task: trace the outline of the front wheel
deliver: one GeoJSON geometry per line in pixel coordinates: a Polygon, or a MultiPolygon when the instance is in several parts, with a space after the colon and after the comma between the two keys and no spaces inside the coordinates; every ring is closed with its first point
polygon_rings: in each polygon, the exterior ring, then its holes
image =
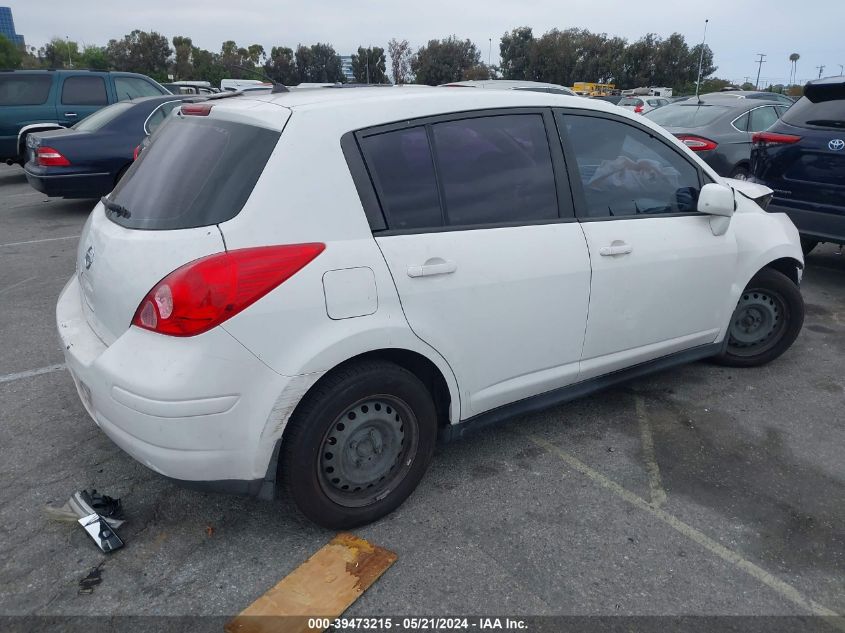
{"type": "Polygon", "coordinates": [[[785,275],[773,269],[764,268],[753,277],[741,295],[731,319],[727,335],[728,339],[725,350],[713,360],[724,365],[738,367],[748,367],[766,364],[783,354],[794,342],[802,328],[804,316],[804,302],[798,287],[785,275]]]}
{"type": "Polygon", "coordinates": [[[423,476],[433,455],[437,430],[436,410],[430,393],[416,376],[400,366],[385,361],[367,361],[349,365],[327,376],[307,395],[288,424],[282,445],[280,457],[281,477],[284,489],[302,514],[319,525],[333,529],[346,529],[375,521],[397,508],[414,490],[423,476]]]}

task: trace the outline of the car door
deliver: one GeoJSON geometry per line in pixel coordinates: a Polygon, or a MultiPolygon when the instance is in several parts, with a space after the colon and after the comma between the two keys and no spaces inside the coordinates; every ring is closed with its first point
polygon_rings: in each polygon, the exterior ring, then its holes
{"type": "Polygon", "coordinates": [[[88,75],[77,75],[63,76],[57,108],[59,123],[65,126],[70,126],[103,107],[109,104],[104,76],[95,74],[88,75]]]}
{"type": "Polygon", "coordinates": [[[592,271],[589,311],[581,365],[581,379],[586,379],[683,350],[713,342],[730,317],[724,308],[734,277],[737,249],[732,229],[719,236],[712,234],[709,217],[695,211],[703,176],[697,166],[680,150],[648,128],[611,115],[558,114],[579,217],[588,242],[592,271]]]}
{"type": "Polygon", "coordinates": [[[383,210],[387,229],[374,234],[393,277],[408,323],[415,333],[443,356],[453,369],[461,390],[461,417],[467,418],[493,408],[571,383],[577,379],[589,294],[590,265],[584,235],[573,214],[570,192],[550,110],[489,111],[410,122],[359,133],[358,137],[383,210]]]}

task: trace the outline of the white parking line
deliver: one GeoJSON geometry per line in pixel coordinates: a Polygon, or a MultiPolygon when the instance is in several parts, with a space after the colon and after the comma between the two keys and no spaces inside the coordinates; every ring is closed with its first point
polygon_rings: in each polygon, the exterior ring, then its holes
{"type": "Polygon", "coordinates": [[[845,632],[845,623],[840,614],[803,595],[797,589],[744,558],[738,553],[731,550],[669,513],[624,488],[620,485],[545,439],[534,435],[527,435],[528,439],[554,454],[572,468],[629,503],[647,512],[670,527],[720,558],[745,572],[796,605],[808,610],[814,615],[834,618],[829,624],[845,632]]]}
{"type": "Polygon", "coordinates": [[[72,235],[74,236],[69,236],[54,238],[46,238],[37,240],[33,240],[16,242],[1,244],[0,243],[0,247],[16,246],[32,244],[45,242],[65,240],[72,239],[76,239],[80,237],[80,235],[72,235]]]}
{"type": "Polygon", "coordinates": [[[636,411],[639,424],[641,438],[641,442],[646,469],[649,479],[650,497],[652,506],[659,507],[665,503],[666,499],[666,491],[663,489],[659,467],[655,455],[653,440],[650,421],[647,415],[644,399],[640,396],[635,396],[636,411]]]}
{"type": "Polygon", "coordinates": [[[21,379],[41,375],[58,371],[65,369],[65,364],[57,364],[36,369],[28,370],[21,372],[13,373],[0,376],[0,383],[10,382],[21,379]]]}
{"type": "Polygon", "coordinates": [[[23,285],[38,278],[34,276],[29,278],[28,278],[13,284],[4,288],[0,289],[0,295],[8,291],[23,285]]]}

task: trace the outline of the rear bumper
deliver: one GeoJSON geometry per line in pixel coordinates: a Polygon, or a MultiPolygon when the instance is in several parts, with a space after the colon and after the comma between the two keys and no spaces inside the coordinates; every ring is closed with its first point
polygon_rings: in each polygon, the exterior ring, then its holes
{"type": "Polygon", "coordinates": [[[191,483],[195,487],[256,495],[266,478],[272,483],[275,474],[267,471],[283,426],[293,407],[288,407],[283,420],[275,405],[281,394],[291,397],[286,387],[295,380],[273,372],[220,327],[193,338],[166,337],[132,326],[108,347],[96,335],[85,319],[78,280],[75,275],[61,292],[56,309],[57,323],[67,364],[85,409],[104,433],[125,452],[149,468],[169,478],[191,483]]]}
{"type": "Polygon", "coordinates": [[[769,205],[768,212],[781,212],[788,215],[798,230],[801,236],[819,241],[845,244],[845,208],[838,210],[823,211],[803,209],[784,205],[776,200],[769,205]]]}
{"type": "Polygon", "coordinates": [[[85,198],[96,198],[108,194],[114,187],[114,175],[108,172],[78,173],[57,173],[42,167],[38,167],[29,162],[24,167],[25,174],[30,186],[50,197],[85,198]]]}

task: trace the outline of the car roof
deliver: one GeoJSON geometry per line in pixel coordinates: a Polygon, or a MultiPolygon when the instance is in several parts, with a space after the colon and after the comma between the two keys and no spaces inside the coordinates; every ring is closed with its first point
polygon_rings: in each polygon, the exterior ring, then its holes
{"type": "Polygon", "coordinates": [[[488,79],[490,80],[470,80],[451,82],[441,85],[444,87],[454,87],[458,86],[469,87],[492,88],[510,89],[517,88],[564,88],[571,91],[571,88],[559,84],[522,80],[488,79]]]}
{"type": "MultiPolygon", "coordinates": [[[[764,91],[751,91],[732,90],[728,91],[714,92],[701,94],[701,98],[707,97],[708,98],[715,98],[724,97],[736,99],[743,99],[753,95],[775,95],[778,93],[772,93],[764,91]]],[[[778,100],[778,96],[773,96],[771,100],[778,100]]]]}

